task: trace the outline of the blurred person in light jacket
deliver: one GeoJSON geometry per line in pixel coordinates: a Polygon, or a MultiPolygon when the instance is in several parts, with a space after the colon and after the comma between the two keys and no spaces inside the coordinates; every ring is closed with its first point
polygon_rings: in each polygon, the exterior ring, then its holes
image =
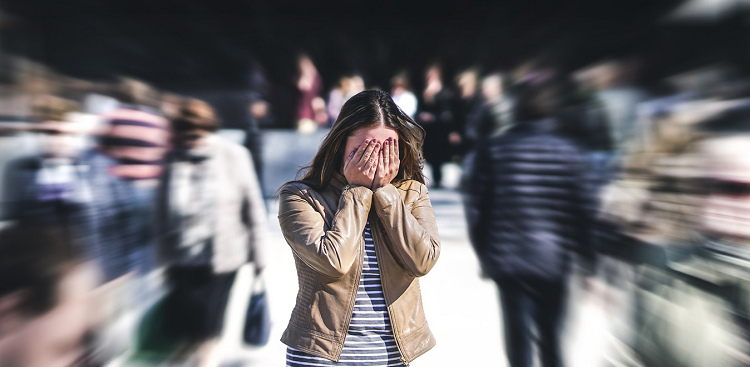
{"type": "Polygon", "coordinates": [[[391,80],[391,96],[398,107],[411,118],[414,118],[418,108],[418,102],[416,97],[410,88],[408,76],[404,71],[394,76],[391,80]]]}
{"type": "Polygon", "coordinates": [[[174,149],[169,155],[159,196],[160,260],[166,269],[169,291],[166,301],[167,310],[163,330],[172,337],[199,344],[199,358],[203,367],[219,363],[214,342],[222,330],[223,317],[231,287],[238,269],[249,261],[254,261],[258,274],[266,267],[266,257],[263,250],[265,229],[265,205],[249,151],[245,147],[222,139],[215,132],[220,126],[212,108],[204,102],[197,100],[187,100],[172,124],[174,135],[174,149]]]}
{"type": "Polygon", "coordinates": [[[483,272],[494,279],[500,291],[507,358],[511,367],[525,367],[533,365],[533,328],[538,330],[538,346],[542,367],[563,366],[560,336],[563,321],[567,281],[570,274],[574,251],[584,255],[586,260],[592,258],[590,230],[593,215],[589,190],[586,183],[586,158],[575,144],[560,135],[555,117],[562,92],[560,84],[549,73],[540,73],[520,87],[515,112],[516,124],[505,133],[489,140],[478,150],[468,185],[467,211],[471,241],[478,255],[483,272]]]}

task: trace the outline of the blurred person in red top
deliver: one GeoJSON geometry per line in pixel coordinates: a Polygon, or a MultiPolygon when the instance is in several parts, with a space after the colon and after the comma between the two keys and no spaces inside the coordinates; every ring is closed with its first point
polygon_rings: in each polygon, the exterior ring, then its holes
{"type": "Polygon", "coordinates": [[[325,108],[325,102],[320,96],[323,86],[322,79],[311,58],[306,53],[299,56],[297,61],[298,65],[299,76],[296,83],[299,94],[297,105],[297,113],[296,118],[297,122],[297,126],[300,131],[307,132],[315,130],[319,126],[325,126],[329,120],[325,108]]]}

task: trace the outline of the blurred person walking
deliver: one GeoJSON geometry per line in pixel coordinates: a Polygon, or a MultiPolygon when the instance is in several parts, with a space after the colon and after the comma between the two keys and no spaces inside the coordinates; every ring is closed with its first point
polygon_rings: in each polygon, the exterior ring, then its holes
{"type": "Polygon", "coordinates": [[[347,100],[358,93],[362,92],[365,88],[364,81],[361,76],[357,75],[345,76],[339,79],[339,83],[336,88],[332,89],[329,95],[327,110],[331,125],[336,121],[343,105],[347,100]]]}
{"type": "Polygon", "coordinates": [[[17,220],[27,222],[55,224],[68,228],[73,225],[77,214],[86,200],[86,196],[82,186],[82,166],[78,164],[79,147],[77,138],[81,129],[76,123],[71,121],[67,115],[78,109],[74,102],[52,96],[37,97],[32,106],[32,131],[39,133],[41,153],[17,158],[9,162],[4,173],[2,212],[1,220],[17,220]]]}
{"type": "Polygon", "coordinates": [[[395,75],[391,80],[391,97],[399,108],[410,117],[414,118],[418,108],[418,102],[416,97],[411,90],[408,76],[405,71],[395,75]]]}
{"type": "Polygon", "coordinates": [[[425,76],[426,80],[417,120],[426,132],[424,151],[426,162],[431,165],[433,179],[431,185],[437,188],[442,187],[442,165],[450,161],[455,152],[459,149],[461,142],[454,125],[454,117],[452,111],[452,93],[443,84],[441,73],[441,68],[437,65],[432,65],[427,70],[425,76]]]}
{"type": "Polygon", "coordinates": [[[440,249],[437,227],[420,166],[423,130],[397,107],[386,92],[368,90],[352,97],[344,106],[339,117],[301,180],[287,183],[280,190],[279,220],[282,232],[293,252],[300,286],[295,307],[281,341],[288,345],[286,365],[290,367],[313,366],[390,366],[409,363],[433,347],[435,342],[424,315],[418,277],[426,275],[438,260],[440,249]]]}
{"type": "Polygon", "coordinates": [[[85,206],[77,220],[76,229],[84,248],[86,258],[94,261],[101,274],[101,283],[98,292],[102,294],[102,316],[96,330],[97,363],[104,363],[125,352],[132,342],[140,315],[154,303],[159,295],[158,286],[148,279],[148,274],[155,268],[157,237],[155,222],[155,200],[169,138],[168,121],[148,105],[154,105],[153,90],[145,83],[125,79],[120,86],[119,106],[101,115],[103,122],[97,131],[95,147],[83,153],[80,162],[85,168],[83,184],[88,195],[85,206]]]}
{"type": "Polygon", "coordinates": [[[584,259],[592,259],[590,228],[593,215],[589,190],[586,184],[586,160],[576,145],[559,134],[556,118],[562,93],[561,87],[549,74],[539,73],[537,77],[528,79],[520,89],[515,109],[516,124],[504,134],[491,139],[478,150],[468,186],[467,212],[470,238],[477,254],[483,271],[495,281],[500,291],[507,358],[511,367],[532,366],[532,343],[536,338],[542,367],[563,366],[560,333],[564,317],[567,281],[571,272],[572,255],[574,251],[584,255],[584,259]],[[536,327],[538,338],[533,337],[536,327]]]}
{"type": "Polygon", "coordinates": [[[328,118],[325,106],[325,102],[320,96],[323,86],[322,79],[311,58],[307,54],[302,54],[297,60],[299,74],[296,85],[299,92],[299,96],[297,102],[297,113],[296,117],[298,130],[304,132],[314,131],[319,126],[324,126],[328,123],[328,118]]]}
{"type": "Polygon", "coordinates": [[[120,104],[117,108],[101,115],[104,122],[97,132],[96,146],[82,155],[81,163],[87,166],[85,180],[90,196],[81,225],[89,251],[100,263],[105,281],[110,281],[132,272],[143,274],[153,269],[156,240],[154,221],[155,196],[169,140],[168,121],[155,110],[147,106],[153,103],[149,86],[141,82],[126,79],[121,86],[120,104]]]}
{"type": "Polygon", "coordinates": [[[602,178],[599,180],[605,183],[616,173],[616,165],[624,152],[642,130],[638,125],[638,105],[647,99],[647,94],[635,84],[636,65],[634,60],[607,60],[591,68],[591,83],[595,89],[595,100],[602,109],[605,120],[608,125],[606,131],[609,132],[608,147],[600,148],[596,153],[598,157],[594,162],[597,175],[602,178]]]}
{"type": "Polygon", "coordinates": [[[258,275],[267,266],[264,248],[265,220],[265,205],[249,151],[245,147],[222,139],[215,132],[220,126],[212,108],[204,102],[197,100],[187,100],[178,115],[172,122],[175,149],[167,156],[167,164],[159,194],[158,216],[160,233],[160,264],[166,266],[166,276],[169,288],[165,304],[163,331],[175,340],[183,340],[199,346],[198,352],[201,366],[216,366],[220,362],[215,340],[221,332],[230,289],[239,268],[249,261],[254,261],[258,275]]]}
{"type": "Polygon", "coordinates": [[[343,105],[346,101],[348,92],[351,86],[351,78],[348,76],[342,76],[339,80],[337,86],[330,91],[328,101],[327,108],[328,114],[330,119],[334,121],[337,119],[343,105]]]}
{"type": "Polygon", "coordinates": [[[474,120],[477,113],[478,113],[482,103],[482,97],[479,92],[478,83],[478,71],[474,69],[469,69],[460,73],[456,78],[456,83],[459,93],[457,97],[453,101],[454,105],[453,107],[456,130],[460,136],[461,144],[461,153],[464,154],[469,150],[473,148],[474,143],[469,141],[467,134],[470,122],[474,120]]]}

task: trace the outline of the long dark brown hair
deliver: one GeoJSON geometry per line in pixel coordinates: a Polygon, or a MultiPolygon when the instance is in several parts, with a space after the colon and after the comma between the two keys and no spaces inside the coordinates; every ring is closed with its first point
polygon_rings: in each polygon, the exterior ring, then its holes
{"type": "Polygon", "coordinates": [[[321,190],[328,186],[336,172],[340,170],[347,138],[359,129],[383,125],[396,131],[399,138],[399,148],[400,164],[399,171],[394,179],[394,183],[409,179],[418,181],[424,184],[425,180],[422,170],[424,162],[422,154],[422,148],[425,134],[424,130],[410,117],[401,110],[387,93],[375,90],[366,90],[355,95],[344,104],[338,117],[319,149],[311,164],[301,170],[302,176],[300,181],[316,189],[321,190]]]}

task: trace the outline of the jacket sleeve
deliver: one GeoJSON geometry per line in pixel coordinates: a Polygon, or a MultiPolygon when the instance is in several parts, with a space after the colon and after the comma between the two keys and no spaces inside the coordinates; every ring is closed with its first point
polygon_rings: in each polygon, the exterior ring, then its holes
{"type": "Polygon", "coordinates": [[[492,186],[492,167],[487,146],[483,145],[474,153],[472,162],[468,168],[467,179],[468,184],[466,188],[465,197],[465,214],[467,219],[469,240],[481,261],[485,253],[488,225],[486,224],[489,214],[488,204],[490,201],[492,186]]]}
{"type": "Polygon", "coordinates": [[[287,184],[280,192],[279,214],[278,218],[283,235],[295,254],[305,263],[316,271],[330,277],[338,278],[348,273],[359,253],[363,231],[367,221],[372,201],[372,192],[369,188],[361,186],[353,186],[343,191],[339,200],[336,212],[330,228],[326,230],[326,225],[322,214],[316,210],[303,192],[299,184],[287,184]]]}
{"type": "Polygon", "coordinates": [[[575,181],[576,185],[573,193],[576,204],[573,209],[573,217],[576,218],[575,229],[576,238],[574,242],[576,246],[573,250],[579,254],[579,264],[588,275],[592,274],[595,268],[597,241],[596,231],[597,227],[596,218],[597,203],[596,194],[598,191],[589,171],[583,155],[579,152],[575,152],[568,160],[570,166],[569,171],[574,173],[575,181]]]}
{"type": "Polygon", "coordinates": [[[410,209],[407,209],[399,192],[391,183],[375,191],[373,201],[378,216],[385,229],[390,249],[409,273],[416,277],[424,276],[432,269],[440,254],[441,247],[435,217],[425,185],[419,187],[419,197],[410,209]]]}
{"type": "Polygon", "coordinates": [[[243,183],[243,198],[244,202],[242,207],[245,224],[248,228],[249,236],[248,250],[252,260],[259,269],[265,268],[267,264],[267,244],[265,240],[266,228],[266,219],[267,213],[261,187],[259,183],[251,155],[249,151],[243,147],[241,150],[241,167],[240,172],[243,183]]]}

